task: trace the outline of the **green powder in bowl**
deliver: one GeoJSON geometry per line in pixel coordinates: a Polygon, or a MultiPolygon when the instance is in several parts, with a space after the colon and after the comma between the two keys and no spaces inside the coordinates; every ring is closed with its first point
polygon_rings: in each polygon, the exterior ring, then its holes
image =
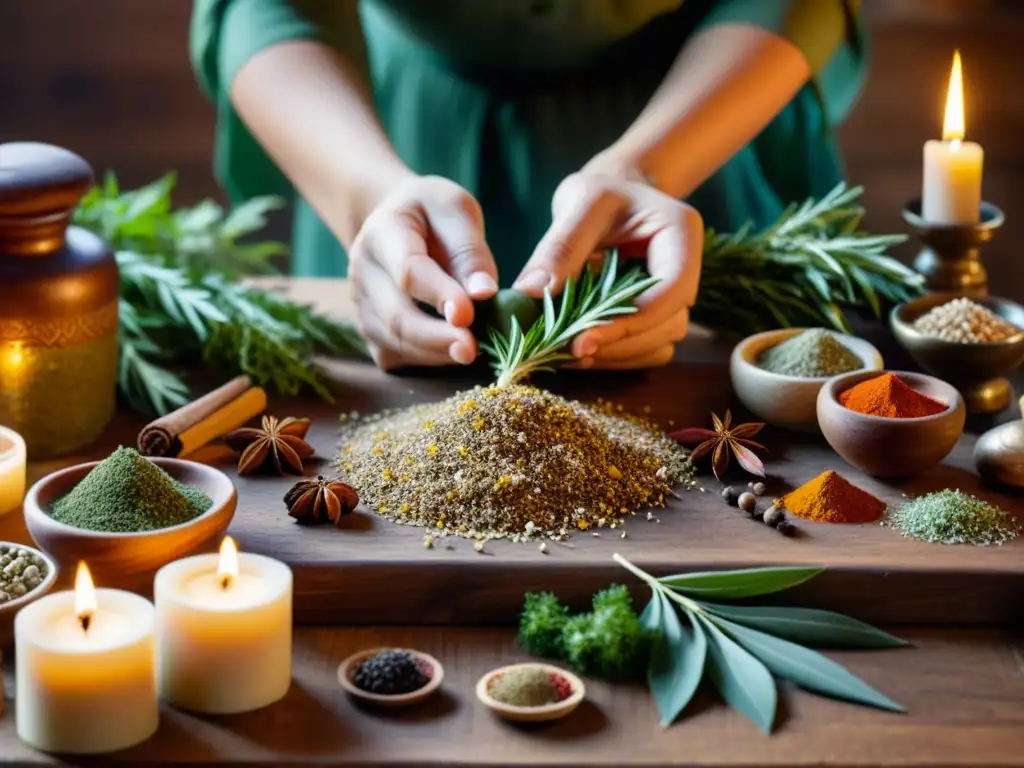
{"type": "Polygon", "coordinates": [[[824,328],[809,329],[765,350],[756,363],[763,369],[775,374],[804,378],[815,378],[830,377],[862,368],[863,364],[860,358],[837,339],[833,333],[824,328]]]}
{"type": "Polygon", "coordinates": [[[178,482],[155,464],[142,456],[134,448],[120,447],[105,460],[92,469],[70,492],[52,504],[49,513],[56,521],[75,527],[94,531],[124,533],[151,531],[174,526],[190,521],[209,510],[213,503],[211,498],[200,489],[178,482]]]}

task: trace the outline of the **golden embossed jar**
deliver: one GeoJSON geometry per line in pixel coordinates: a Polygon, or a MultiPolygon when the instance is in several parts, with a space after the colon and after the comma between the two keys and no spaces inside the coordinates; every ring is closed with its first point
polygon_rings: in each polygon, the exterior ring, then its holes
{"type": "Polygon", "coordinates": [[[92,182],[92,172],[86,161],[65,149],[38,143],[0,143],[0,424],[11,427],[25,438],[29,458],[38,459],[69,453],[96,440],[114,414],[116,391],[119,278],[115,259],[103,241],[89,231],[68,224],[73,210],[92,182]]]}

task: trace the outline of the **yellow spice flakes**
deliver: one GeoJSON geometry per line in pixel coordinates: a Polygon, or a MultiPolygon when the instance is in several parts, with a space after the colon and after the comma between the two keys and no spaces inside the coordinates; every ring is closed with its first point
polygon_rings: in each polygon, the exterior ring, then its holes
{"type": "Polygon", "coordinates": [[[406,464],[411,467],[414,463],[414,459],[411,455],[406,458],[406,464]]]}
{"type": "Polygon", "coordinates": [[[406,514],[411,511],[411,506],[408,504],[402,504],[400,508],[399,507],[399,512],[403,514],[406,514]]]}
{"type": "Polygon", "coordinates": [[[486,420],[482,417],[478,416],[473,421],[471,425],[474,430],[480,430],[484,428],[486,424],[486,420]]]}
{"type": "Polygon", "coordinates": [[[608,470],[609,476],[616,480],[622,480],[622,473],[617,467],[613,465],[609,465],[608,470]]]}
{"type": "Polygon", "coordinates": [[[383,448],[379,446],[375,446],[371,449],[371,453],[375,455],[380,455],[384,453],[385,452],[383,448]]]}
{"type": "Polygon", "coordinates": [[[463,457],[467,456],[469,452],[467,447],[463,445],[458,447],[458,451],[459,455],[463,457]]]}
{"type": "Polygon", "coordinates": [[[422,425],[424,429],[428,430],[432,430],[435,426],[433,422],[428,420],[429,421],[424,421],[422,425]]]}
{"type": "Polygon", "coordinates": [[[438,446],[435,444],[431,444],[427,446],[427,453],[431,456],[435,456],[438,451],[438,446]]]}
{"type": "Polygon", "coordinates": [[[590,523],[585,519],[581,519],[577,521],[577,527],[581,530],[586,530],[590,527],[590,523]]]}
{"type": "Polygon", "coordinates": [[[389,468],[382,471],[382,479],[385,481],[392,481],[394,478],[394,472],[389,468]]]}
{"type": "Polygon", "coordinates": [[[477,404],[475,399],[471,399],[464,402],[459,406],[458,411],[459,415],[464,415],[470,411],[474,410],[477,404]]]}

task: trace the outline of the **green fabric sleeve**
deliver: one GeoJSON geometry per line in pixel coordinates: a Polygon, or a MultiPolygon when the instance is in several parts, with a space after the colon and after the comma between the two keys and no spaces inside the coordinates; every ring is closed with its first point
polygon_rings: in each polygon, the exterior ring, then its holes
{"type": "Polygon", "coordinates": [[[190,57],[199,83],[216,108],[214,163],[216,175],[234,201],[262,194],[293,195],[291,184],[252,135],[232,107],[228,91],[236,75],[253,55],[273,45],[292,40],[317,40],[333,46],[363,72],[367,72],[366,55],[356,0],[195,0],[190,29],[190,57]]]}
{"type": "Polygon", "coordinates": [[[802,51],[810,64],[816,89],[831,123],[840,122],[855,100],[863,80],[865,64],[865,32],[860,15],[860,0],[721,0],[715,2],[701,23],[702,27],[728,23],[742,23],[761,27],[789,40],[802,51]]]}

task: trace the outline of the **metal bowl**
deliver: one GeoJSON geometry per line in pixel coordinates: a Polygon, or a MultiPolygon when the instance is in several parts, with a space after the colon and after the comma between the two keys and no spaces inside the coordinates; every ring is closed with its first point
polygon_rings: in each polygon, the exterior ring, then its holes
{"type": "MultiPolygon", "coordinates": [[[[962,295],[955,293],[934,293],[899,305],[891,311],[890,326],[897,340],[924,370],[955,386],[963,397],[968,412],[974,414],[995,412],[1004,409],[1010,402],[1013,390],[1005,375],[1017,368],[1024,360],[1024,330],[1003,341],[978,344],[952,342],[924,335],[913,328],[913,322],[928,311],[962,295]]],[[[1010,300],[993,297],[972,299],[1020,329],[1024,329],[1024,308],[1010,300]]]]}

